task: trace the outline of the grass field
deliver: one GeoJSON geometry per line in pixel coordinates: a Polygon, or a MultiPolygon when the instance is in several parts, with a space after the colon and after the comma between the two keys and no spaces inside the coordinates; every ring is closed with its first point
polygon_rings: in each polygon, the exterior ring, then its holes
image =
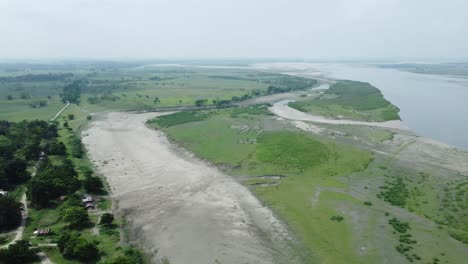
{"type": "MultiPolygon", "coordinates": [[[[462,244],[449,236],[452,226],[462,231],[462,223],[458,221],[440,228],[435,228],[436,223],[448,219],[463,219],[462,214],[447,218],[440,204],[444,191],[437,182],[441,180],[439,175],[424,176],[424,172],[406,166],[389,157],[373,155],[368,151],[342,143],[340,137],[333,140],[301,131],[263,112],[261,106],[196,113],[205,117],[188,122],[176,114],[151,121],[150,125],[165,131],[171,140],[215,164],[247,185],[260,199],[285,221],[305,248],[304,258],[307,263],[375,263],[385,259],[392,263],[418,262],[431,264],[436,257],[444,263],[456,263],[465,257],[462,244]],[[389,223],[392,218],[407,221],[412,228],[406,235],[417,242],[409,251],[401,253],[395,248],[405,244],[389,223]],[[401,187],[391,187],[400,177],[408,190],[404,205],[398,206],[384,199],[382,192],[390,189],[388,196],[398,203],[401,196],[401,187]],[[171,126],[160,126],[170,122],[171,126]]],[[[349,126],[333,126],[333,130],[343,131],[343,140],[347,141],[356,135],[373,144],[377,144],[392,139],[393,133],[384,129],[349,126]]],[[[451,187],[445,191],[458,193],[457,199],[449,203],[457,207],[464,198],[463,185],[447,182],[451,187]]]]}
{"type": "Polygon", "coordinates": [[[193,106],[197,100],[206,100],[205,104],[213,104],[219,101],[258,96],[273,92],[306,88],[315,84],[315,80],[277,74],[264,73],[252,70],[213,69],[174,67],[166,66],[162,67],[156,66],[130,67],[123,65],[122,67],[97,69],[90,67],[79,68],[67,71],[53,71],[54,74],[71,73],[72,77],[52,81],[36,80],[18,81],[9,77],[30,74],[37,76],[46,73],[42,70],[30,71],[21,71],[8,74],[0,71],[0,75],[7,79],[0,79],[0,119],[13,121],[37,119],[49,120],[59,109],[65,105],[60,98],[64,86],[75,80],[84,80],[81,92],[79,105],[72,104],[76,109],[67,111],[86,114],[111,110],[146,109],[165,106],[181,106],[188,105],[193,106]],[[274,86],[273,90],[267,89],[274,86]],[[42,102],[39,108],[38,102],[42,102]]]}
{"type": "Polygon", "coordinates": [[[400,119],[398,114],[399,109],[386,100],[378,89],[367,83],[352,81],[339,81],[333,85],[322,94],[313,98],[289,103],[289,106],[301,111],[333,118],[343,118],[366,121],[379,121],[396,120],[400,119]]]}

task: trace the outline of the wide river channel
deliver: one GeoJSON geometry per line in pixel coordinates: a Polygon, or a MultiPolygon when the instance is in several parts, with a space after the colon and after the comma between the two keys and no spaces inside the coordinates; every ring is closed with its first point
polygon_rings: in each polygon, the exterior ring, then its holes
{"type": "Polygon", "coordinates": [[[414,131],[424,136],[438,140],[463,149],[468,150],[468,78],[461,78],[422,74],[418,74],[391,69],[387,69],[370,66],[334,64],[311,64],[310,76],[316,75],[318,71],[328,77],[334,78],[368,82],[380,89],[386,98],[401,109],[400,115],[404,123],[414,131]]]}

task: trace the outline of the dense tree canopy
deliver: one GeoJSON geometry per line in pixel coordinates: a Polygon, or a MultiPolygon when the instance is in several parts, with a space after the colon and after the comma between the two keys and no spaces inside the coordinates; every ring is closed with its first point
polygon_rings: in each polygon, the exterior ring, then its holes
{"type": "Polygon", "coordinates": [[[99,252],[95,244],[86,240],[76,233],[64,232],[60,237],[57,244],[60,252],[62,253],[65,258],[72,259],[76,259],[85,262],[93,261],[99,258],[99,252]]]}
{"type": "Polygon", "coordinates": [[[82,87],[85,83],[83,81],[77,80],[65,86],[61,95],[63,103],[67,102],[78,104],[80,103],[80,99],[82,87]]]}
{"type": "Polygon", "coordinates": [[[36,249],[32,249],[29,241],[24,240],[20,240],[15,243],[11,245],[6,249],[0,249],[0,263],[17,264],[22,264],[35,262],[39,260],[36,249]]]}
{"type": "Polygon", "coordinates": [[[18,202],[14,199],[10,197],[6,196],[0,195],[0,230],[7,230],[13,228],[14,228],[20,224],[21,220],[21,214],[22,204],[18,202]]]}

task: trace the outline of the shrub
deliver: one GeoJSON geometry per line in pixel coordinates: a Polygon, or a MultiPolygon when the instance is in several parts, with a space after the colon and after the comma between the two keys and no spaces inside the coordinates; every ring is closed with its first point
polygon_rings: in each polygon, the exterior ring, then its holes
{"type": "Polygon", "coordinates": [[[333,221],[342,222],[340,221],[344,220],[344,217],[340,216],[332,216],[331,219],[333,221]]]}
{"type": "Polygon", "coordinates": [[[110,213],[106,213],[102,215],[99,223],[101,225],[111,225],[113,223],[114,219],[114,215],[110,213]]]}

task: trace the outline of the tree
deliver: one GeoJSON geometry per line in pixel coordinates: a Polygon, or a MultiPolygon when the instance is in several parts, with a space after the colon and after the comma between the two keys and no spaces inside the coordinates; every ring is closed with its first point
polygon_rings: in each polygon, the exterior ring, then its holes
{"type": "Polygon", "coordinates": [[[7,196],[0,195],[0,230],[6,230],[14,228],[18,226],[21,222],[22,215],[21,217],[22,204],[11,197],[7,196]]]}
{"type": "Polygon", "coordinates": [[[84,181],[84,187],[87,192],[96,194],[100,194],[104,192],[104,186],[101,179],[99,177],[93,176],[88,176],[84,181]]]}
{"type": "Polygon", "coordinates": [[[84,208],[75,206],[71,206],[66,208],[65,208],[63,212],[63,217],[64,221],[68,223],[70,228],[77,229],[85,228],[85,227],[89,226],[90,223],[88,213],[84,208]]]}
{"type": "Polygon", "coordinates": [[[74,120],[75,117],[74,114],[68,114],[68,119],[70,120],[74,120]]]}
{"type": "Polygon", "coordinates": [[[55,140],[50,142],[49,142],[47,146],[46,153],[49,155],[65,155],[66,153],[66,147],[63,142],[59,142],[55,140]]]}
{"type": "Polygon", "coordinates": [[[195,101],[195,106],[200,107],[204,105],[207,101],[207,99],[199,99],[195,101]]]}
{"type": "Polygon", "coordinates": [[[81,238],[79,234],[75,233],[64,232],[59,238],[57,245],[60,251],[65,258],[72,259],[76,259],[85,262],[90,262],[99,258],[99,252],[95,244],[86,240],[81,238]]]}
{"type": "Polygon", "coordinates": [[[160,103],[160,101],[159,97],[155,97],[154,101],[152,102],[156,104],[159,103],[160,103]]]}
{"type": "Polygon", "coordinates": [[[70,84],[65,86],[61,95],[62,99],[62,100],[65,104],[67,101],[71,103],[79,104],[80,102],[81,89],[84,84],[83,81],[81,81],[77,80],[70,84]]]}
{"type": "Polygon", "coordinates": [[[12,95],[7,95],[7,100],[11,101],[12,100],[14,99],[12,95]]]}
{"type": "Polygon", "coordinates": [[[38,208],[43,208],[48,206],[50,201],[64,195],[70,194],[76,191],[80,187],[80,183],[77,177],[77,173],[74,169],[73,164],[67,159],[59,166],[50,165],[50,163],[39,169],[37,175],[30,180],[28,184],[28,197],[31,201],[31,206],[38,208]]]}
{"type": "Polygon", "coordinates": [[[101,216],[100,223],[98,224],[103,225],[111,225],[113,223],[114,219],[114,215],[110,213],[106,213],[101,216]]]}
{"type": "Polygon", "coordinates": [[[9,246],[8,249],[0,249],[0,263],[18,264],[31,263],[40,259],[37,254],[37,250],[31,248],[31,244],[26,240],[20,240],[15,243],[9,246]]]}
{"type": "Polygon", "coordinates": [[[26,161],[20,159],[14,158],[13,159],[6,161],[5,164],[4,171],[7,178],[9,184],[16,184],[21,183],[27,181],[30,177],[26,170],[27,169],[27,165],[26,161]]]}

